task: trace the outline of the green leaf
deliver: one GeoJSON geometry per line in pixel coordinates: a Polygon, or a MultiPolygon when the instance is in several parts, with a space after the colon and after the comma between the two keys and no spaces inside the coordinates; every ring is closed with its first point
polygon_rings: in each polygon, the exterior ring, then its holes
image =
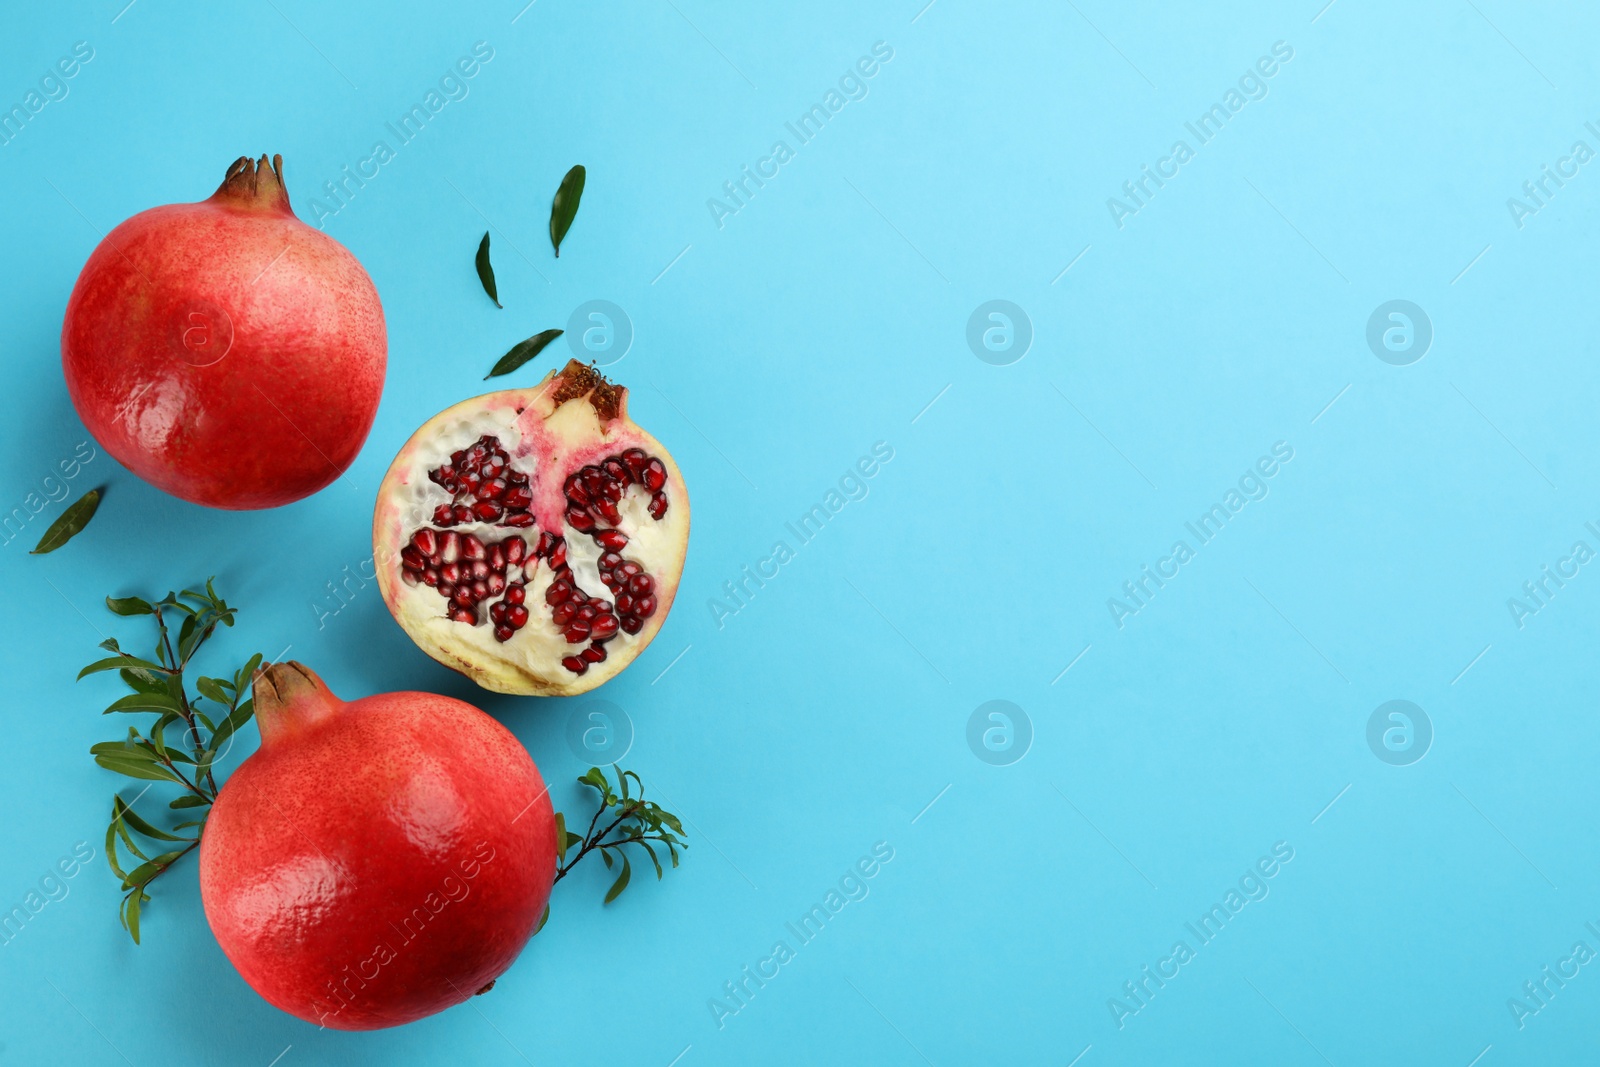
{"type": "Polygon", "coordinates": [[[255,673],[263,660],[263,656],[257,652],[235,676],[235,686],[241,692],[246,690],[252,685],[255,673]]]}
{"type": "Polygon", "coordinates": [[[586,181],[586,169],[581,165],[576,165],[569,170],[562,180],[553,199],[549,227],[553,248],[558,259],[561,244],[568,232],[578,210],[586,181]]]}
{"type": "Polygon", "coordinates": [[[203,640],[205,635],[202,631],[194,615],[185,618],[180,628],[178,654],[180,663],[185,663],[190,657],[199,641],[203,640]]]}
{"type": "Polygon", "coordinates": [[[550,906],[547,904],[542,916],[536,928],[531,936],[536,935],[541,931],[548,920],[550,915],[550,906]]]}
{"type": "Polygon", "coordinates": [[[84,529],[95,513],[99,505],[101,494],[99,489],[92,489],[66,508],[60,516],[50,525],[36,547],[30,554],[44,554],[54,551],[84,529]]]}
{"type": "Polygon", "coordinates": [[[629,882],[631,871],[630,863],[626,854],[621,852],[622,871],[605,896],[603,903],[608,904],[618,897],[627,886],[629,882]]]}
{"type": "Polygon", "coordinates": [[[77,676],[79,680],[91,674],[105,671],[123,669],[143,669],[164,674],[168,672],[161,665],[126,654],[95,661],[82,669],[77,676]]]}
{"type": "Polygon", "coordinates": [[[223,688],[223,684],[220,680],[207,677],[201,677],[196,682],[196,688],[202,696],[224,706],[231,706],[232,701],[223,688]]]}
{"type": "Polygon", "coordinates": [[[114,874],[120,879],[125,879],[127,873],[122,870],[117,861],[115,844],[120,821],[114,819],[108,825],[105,842],[105,854],[109,865],[114,874]]]}
{"type": "Polygon", "coordinates": [[[108,638],[99,643],[100,648],[119,654],[122,652],[116,638],[108,638]]]}
{"type": "Polygon", "coordinates": [[[124,669],[120,672],[121,680],[137,693],[169,693],[169,687],[165,681],[159,681],[145,672],[124,669]]]}
{"type": "Polygon", "coordinates": [[[96,763],[104,768],[129,777],[145,780],[164,781],[182,784],[181,780],[171,771],[159,763],[129,756],[114,756],[98,752],[94,757],[96,763]]]}
{"type": "Polygon", "coordinates": [[[658,882],[663,878],[663,869],[655,852],[648,843],[641,840],[638,842],[645,850],[649,855],[654,865],[657,874],[658,882]]]}
{"type": "Polygon", "coordinates": [[[169,807],[175,809],[180,809],[207,805],[210,802],[194,794],[185,794],[169,802],[169,807]]]}
{"type": "Polygon", "coordinates": [[[136,616],[153,614],[154,609],[149,603],[139,597],[115,598],[107,597],[105,602],[108,608],[114,613],[120,616],[136,616]]]}
{"type": "Polygon", "coordinates": [[[181,850],[164,853],[154,857],[129,872],[123,883],[124,888],[142,888],[184,854],[181,850]]]}
{"type": "Polygon", "coordinates": [[[133,892],[124,901],[123,924],[130,934],[136,945],[140,943],[139,923],[142,892],[133,892]]]}
{"type": "Polygon", "coordinates": [[[187,841],[192,839],[176,836],[160,829],[147,822],[130,806],[118,796],[114,800],[114,817],[122,819],[136,831],[152,839],[171,841],[187,841]]]}
{"type": "Polygon", "coordinates": [[[564,863],[568,845],[568,834],[563,813],[557,812],[555,816],[558,847],[558,865],[564,863]]]}
{"type": "Polygon", "coordinates": [[[167,712],[177,712],[179,708],[178,702],[170,696],[162,693],[148,693],[142,692],[120,698],[105,709],[105,713],[138,712],[152,711],[167,712]]]}
{"type": "Polygon", "coordinates": [[[513,346],[494,366],[484,380],[513,372],[534,358],[552,341],[564,333],[562,329],[547,329],[513,346]]]}
{"type": "Polygon", "coordinates": [[[214,753],[221,751],[222,744],[240,728],[249,721],[253,713],[253,698],[242,701],[215,729],[208,750],[214,753]]]}
{"type": "Polygon", "coordinates": [[[476,254],[475,263],[476,271],[483,289],[498,308],[503,307],[498,299],[495,276],[490,257],[490,233],[486,231],[481,241],[476,254]]]}

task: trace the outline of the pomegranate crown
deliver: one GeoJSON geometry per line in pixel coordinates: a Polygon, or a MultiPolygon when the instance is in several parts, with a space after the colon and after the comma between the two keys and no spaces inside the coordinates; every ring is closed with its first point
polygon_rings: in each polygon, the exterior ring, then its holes
{"type": "Polygon", "coordinates": [[[283,175],[282,156],[275,153],[270,159],[264,153],[258,161],[243,155],[230,165],[221,184],[212,199],[243,209],[277,211],[293,215],[283,175]]]}

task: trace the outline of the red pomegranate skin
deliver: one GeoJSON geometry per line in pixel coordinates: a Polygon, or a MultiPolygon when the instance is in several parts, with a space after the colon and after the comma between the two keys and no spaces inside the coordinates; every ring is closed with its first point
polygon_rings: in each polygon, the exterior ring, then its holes
{"type": "Polygon", "coordinates": [[[275,1006],[313,1024],[349,1031],[397,1026],[433,1014],[481,992],[512,964],[542,918],[557,866],[554,813],[539,772],[519,741],[492,718],[463,701],[426,693],[396,692],[342,703],[300,664],[277,664],[258,675],[256,690],[263,744],[226,780],[208,821],[200,848],[201,892],[206,915],[219,944],[249,985],[275,1006]]]}
{"type": "Polygon", "coordinates": [[[71,399],[89,431],[114,457],[144,480],[182,499],[212,507],[241,510],[274,507],[305,497],[334,481],[353,461],[373,424],[385,376],[387,341],[381,304],[370,277],[346,247],[295,217],[282,182],[280,162],[237,160],[216,194],[203,202],[153,207],[118,225],[92,253],[69,298],[62,334],[63,365],[71,399]]]}

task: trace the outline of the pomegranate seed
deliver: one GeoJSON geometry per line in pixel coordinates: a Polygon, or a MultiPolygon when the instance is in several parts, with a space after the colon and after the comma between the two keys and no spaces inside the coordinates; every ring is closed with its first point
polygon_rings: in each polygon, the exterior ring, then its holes
{"type": "Polygon", "coordinates": [[[500,505],[492,501],[478,501],[472,508],[472,512],[480,521],[491,522],[500,519],[502,515],[502,509],[500,505]]]}
{"type": "Polygon", "coordinates": [[[523,604],[525,600],[525,587],[521,584],[510,584],[506,590],[505,595],[505,602],[512,604],[523,604]]]}
{"type": "Polygon", "coordinates": [[[634,448],[626,451],[622,454],[621,458],[636,478],[642,480],[643,475],[650,461],[650,457],[641,449],[634,448]]]}
{"type": "Polygon", "coordinates": [[[475,474],[470,472],[463,475],[460,480],[461,485],[468,492],[475,495],[480,485],[480,478],[475,474]]]}
{"type": "Polygon", "coordinates": [[[588,666],[587,662],[577,656],[567,656],[561,661],[563,666],[570,671],[576,674],[581,675],[586,672],[588,666]]]}
{"type": "Polygon", "coordinates": [[[668,502],[666,496],[663,492],[656,492],[652,497],[648,509],[652,519],[660,520],[666,513],[668,509],[668,502]]]}
{"type": "Polygon", "coordinates": [[[567,510],[565,517],[567,524],[581,532],[591,532],[595,527],[594,519],[587,510],[573,506],[567,510]]]}
{"type": "Polygon", "coordinates": [[[456,505],[453,509],[453,515],[454,519],[457,524],[464,523],[472,521],[472,513],[471,509],[464,505],[456,505]]]}
{"type": "Polygon", "coordinates": [[[637,563],[627,561],[618,569],[626,576],[631,577],[640,573],[642,569],[637,563]]]}
{"type": "Polygon", "coordinates": [[[591,627],[591,636],[597,640],[603,640],[614,636],[619,625],[616,615],[606,614],[596,618],[591,627]]]}
{"type": "Polygon", "coordinates": [[[627,615],[632,612],[634,604],[634,600],[632,596],[624,592],[617,598],[616,605],[617,612],[622,615],[627,615]]]}
{"type": "Polygon", "coordinates": [[[573,502],[580,505],[585,505],[590,502],[588,496],[581,484],[580,474],[575,473],[566,479],[563,486],[563,490],[566,497],[573,502]]]}
{"type": "Polygon", "coordinates": [[[614,552],[609,552],[602,554],[599,558],[598,565],[601,570],[608,571],[620,565],[622,561],[622,557],[618,554],[614,552]]]}
{"type": "Polygon", "coordinates": [[[440,576],[442,581],[453,584],[459,581],[461,576],[461,565],[456,562],[449,562],[440,567],[440,576]]]}
{"type": "Polygon", "coordinates": [[[510,486],[504,490],[503,500],[507,509],[526,509],[532,504],[532,491],[526,486],[510,486]]]}
{"type": "Polygon", "coordinates": [[[553,605],[563,603],[572,597],[573,587],[569,581],[559,580],[552,583],[546,592],[546,603],[553,605]]]}
{"type": "Polygon", "coordinates": [[[623,631],[631,635],[637,634],[642,630],[643,622],[638,616],[629,615],[620,618],[620,626],[623,631]]]}
{"type": "Polygon", "coordinates": [[[594,534],[595,541],[602,547],[613,552],[618,552],[628,544],[628,537],[619,530],[605,530],[594,534]]]}
{"type": "Polygon", "coordinates": [[[528,486],[530,482],[528,475],[511,469],[506,475],[508,482],[514,486],[528,486]]]}
{"type": "Polygon", "coordinates": [[[479,580],[472,583],[472,589],[473,595],[476,600],[482,600],[487,598],[490,593],[489,587],[486,581],[479,580]]]}
{"type": "Polygon", "coordinates": [[[620,501],[625,491],[626,486],[622,482],[608,478],[603,485],[601,490],[603,497],[607,500],[614,502],[620,501]]]}
{"type": "Polygon", "coordinates": [[[529,613],[526,607],[519,605],[511,605],[505,609],[505,619],[515,628],[521,628],[529,620],[529,613]]]}
{"type": "Polygon", "coordinates": [[[555,543],[555,537],[547,531],[543,531],[540,535],[535,551],[535,555],[541,557],[548,555],[555,543]]]}
{"type": "Polygon", "coordinates": [[[450,620],[455,622],[473,624],[475,625],[477,621],[476,612],[470,608],[458,607],[452,609],[449,613],[450,620]]]}
{"type": "Polygon", "coordinates": [[[501,625],[496,627],[494,633],[497,640],[503,643],[507,641],[513,636],[515,631],[507,626],[501,625]]]}
{"type": "Polygon", "coordinates": [[[521,564],[526,556],[527,544],[521,537],[512,536],[502,541],[505,563],[513,565],[521,564]]]}
{"type": "Polygon", "coordinates": [[[503,602],[497,602],[490,607],[489,612],[490,618],[497,623],[503,623],[506,621],[507,607],[503,602]]]}
{"type": "Polygon", "coordinates": [[[436,586],[439,580],[439,575],[436,569],[430,567],[424,570],[421,575],[422,581],[429,586],[436,586]]]}
{"type": "Polygon", "coordinates": [[[501,462],[496,462],[494,458],[490,457],[484,464],[482,468],[483,476],[487,479],[493,480],[501,478],[505,470],[505,464],[501,462]]]}
{"type": "Polygon", "coordinates": [[[568,644],[579,644],[588,639],[590,628],[587,622],[575,620],[565,631],[563,636],[568,644]]]}
{"type": "Polygon", "coordinates": [[[606,658],[606,654],[602,646],[598,645],[592,645],[584,650],[579,654],[583,659],[591,663],[601,662],[606,658]]]}
{"type": "Polygon", "coordinates": [[[487,588],[490,595],[497,595],[507,588],[507,582],[503,573],[493,572],[487,577],[487,588]]]}
{"type": "Polygon", "coordinates": [[[533,525],[534,520],[530,513],[526,511],[516,511],[506,514],[503,524],[507,526],[521,528],[527,527],[533,525]]]}
{"type": "Polygon", "coordinates": [[[577,607],[570,602],[566,602],[557,606],[552,614],[552,621],[559,627],[564,627],[571,622],[577,611],[577,607]]]}
{"type": "Polygon", "coordinates": [[[636,597],[643,597],[653,592],[654,588],[654,581],[649,575],[641,573],[632,577],[629,582],[629,591],[636,597]]]}
{"type": "Polygon", "coordinates": [[[650,459],[642,479],[647,488],[653,491],[659,491],[664,486],[666,479],[666,469],[659,459],[650,459]]]}
{"type": "Polygon", "coordinates": [[[647,619],[652,615],[657,606],[656,599],[652,596],[647,596],[635,601],[634,610],[637,616],[641,619],[647,619]]]}
{"type": "Polygon", "coordinates": [[[503,572],[507,565],[504,546],[500,543],[495,543],[487,546],[486,560],[490,569],[497,572],[503,572]]]}
{"type": "Polygon", "coordinates": [[[402,565],[406,570],[421,571],[424,567],[426,560],[422,552],[413,545],[409,545],[401,550],[401,557],[402,565]]]}
{"type": "Polygon", "coordinates": [[[455,511],[449,504],[441,504],[435,510],[433,517],[434,524],[443,527],[447,527],[455,524],[455,511]]]}
{"type": "Polygon", "coordinates": [[[487,578],[491,572],[489,564],[487,560],[479,559],[471,561],[467,568],[474,579],[482,580],[487,578]]]}
{"type": "Polygon", "coordinates": [[[461,558],[469,560],[480,560],[486,557],[486,549],[484,543],[472,534],[461,534],[459,542],[460,554],[461,558]]]}
{"type": "Polygon", "coordinates": [[[552,568],[559,571],[565,569],[567,564],[566,545],[564,538],[556,537],[550,553],[549,558],[552,568]]]}
{"type": "Polygon", "coordinates": [[[422,556],[431,556],[436,553],[438,546],[437,534],[432,530],[425,528],[416,531],[411,539],[411,543],[422,556]]]}
{"type": "Polygon", "coordinates": [[[475,493],[479,501],[500,499],[507,491],[507,484],[502,478],[494,477],[480,485],[475,493]]]}
{"type": "Polygon", "coordinates": [[[598,609],[592,605],[586,604],[578,610],[575,621],[580,622],[589,623],[595,618],[598,613],[598,609]]]}
{"type": "Polygon", "coordinates": [[[592,507],[598,510],[602,517],[613,526],[620,524],[621,520],[620,512],[615,503],[603,499],[592,507]]]}
{"type": "Polygon", "coordinates": [[[436,586],[438,593],[447,600],[452,599],[454,595],[454,586],[447,582],[440,580],[436,586]]]}

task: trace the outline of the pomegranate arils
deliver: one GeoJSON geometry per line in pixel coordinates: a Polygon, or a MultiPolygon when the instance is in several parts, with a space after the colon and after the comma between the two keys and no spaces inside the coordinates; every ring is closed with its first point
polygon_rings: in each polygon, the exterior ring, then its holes
{"type": "Polygon", "coordinates": [[[603,644],[620,633],[638,634],[656,607],[654,579],[622,554],[631,539],[616,527],[622,523],[621,504],[630,485],[642,485],[650,494],[647,511],[657,521],[667,513],[665,464],[641,449],[631,448],[582,467],[563,480],[564,522],[578,533],[591,535],[602,551],[596,564],[601,582],[615,597],[615,602],[582,590],[568,563],[567,542],[559,533],[542,529],[534,546],[515,534],[495,543],[448,528],[478,522],[520,529],[534,526],[531,476],[512,467],[509,455],[495,435],[484,435],[427,476],[453,497],[433,510],[434,525],[443,529],[420,528],[401,552],[402,571],[409,581],[432,586],[447,601],[446,614],[452,621],[482,625],[478,605],[487,602],[487,617],[497,641],[506,642],[531,621],[525,584],[540,560],[546,560],[555,577],[543,596],[552,621],[569,644],[590,644],[577,655],[564,657],[562,664],[576,675],[607,657],[603,644]]]}

